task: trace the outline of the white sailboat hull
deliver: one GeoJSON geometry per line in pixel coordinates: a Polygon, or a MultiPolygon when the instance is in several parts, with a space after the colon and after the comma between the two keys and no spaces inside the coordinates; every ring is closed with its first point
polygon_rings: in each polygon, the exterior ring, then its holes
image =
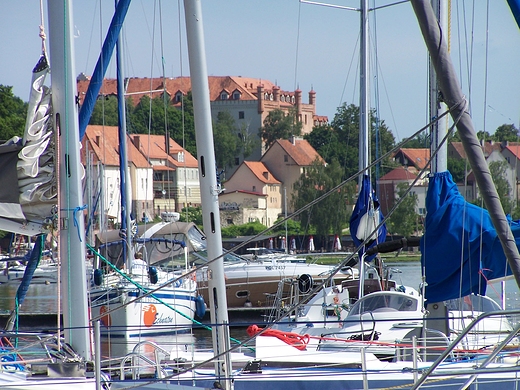
{"type": "Polygon", "coordinates": [[[101,329],[101,334],[106,336],[121,337],[133,337],[182,333],[186,332],[192,328],[196,310],[196,283],[187,277],[179,281],[175,282],[150,296],[139,297],[145,295],[144,291],[152,290],[161,284],[153,285],[148,282],[139,280],[139,285],[145,289],[141,290],[132,283],[128,282],[117,283],[111,286],[95,288],[91,290],[90,296],[91,302],[91,314],[93,319],[99,318],[102,324],[101,329]]]}

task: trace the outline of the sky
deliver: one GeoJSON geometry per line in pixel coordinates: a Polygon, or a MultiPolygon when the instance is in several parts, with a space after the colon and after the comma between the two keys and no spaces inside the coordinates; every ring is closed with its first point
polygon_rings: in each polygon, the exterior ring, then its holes
{"type": "MultiPolygon", "coordinates": [[[[208,74],[218,76],[243,76],[274,82],[284,91],[303,90],[304,104],[311,89],[316,92],[316,113],[332,119],[342,103],[359,105],[359,43],[360,19],[358,11],[301,3],[297,0],[202,0],[203,18],[208,74]]],[[[520,114],[520,32],[505,0],[452,0],[450,37],[452,60],[458,74],[463,91],[469,100],[475,129],[493,133],[497,127],[506,123],[518,126],[520,114]]],[[[428,120],[427,67],[427,52],[411,4],[407,2],[370,13],[370,103],[399,142],[423,127],[428,120]]],[[[168,77],[189,76],[186,36],[182,1],[132,0],[124,26],[124,71],[127,77],[168,77]]],[[[42,42],[39,36],[40,0],[26,0],[19,2],[1,0],[0,31],[3,38],[0,42],[0,84],[13,86],[14,95],[28,101],[31,72],[40,55],[42,42]]],[[[75,61],[76,73],[92,74],[112,15],[114,1],[100,0],[73,1],[75,33],[75,61]]],[[[359,0],[335,0],[334,4],[354,8],[359,6],[359,0]]],[[[115,61],[111,61],[106,77],[115,77],[115,61]]],[[[370,6],[381,6],[391,1],[370,0],[370,6]]],[[[48,25],[44,0],[45,30],[48,25]]]]}

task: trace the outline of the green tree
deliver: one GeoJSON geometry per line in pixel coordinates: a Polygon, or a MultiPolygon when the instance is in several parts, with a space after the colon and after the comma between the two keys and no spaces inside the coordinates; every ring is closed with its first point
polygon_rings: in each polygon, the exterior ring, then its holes
{"type": "Polygon", "coordinates": [[[256,220],[255,222],[251,222],[241,225],[232,225],[221,229],[222,236],[226,238],[232,238],[240,236],[253,236],[258,234],[262,232],[268,228],[256,220]]]}
{"type": "MultiPolygon", "coordinates": [[[[318,235],[325,236],[332,233],[339,234],[346,225],[352,211],[347,208],[347,204],[353,204],[349,202],[349,197],[352,197],[352,189],[356,187],[354,182],[351,186],[344,186],[307,210],[300,214],[300,223],[304,226],[312,226],[318,235]]],[[[343,170],[339,163],[335,160],[325,166],[317,160],[308,168],[306,173],[302,174],[299,179],[295,184],[292,202],[295,209],[300,209],[329,191],[342,182],[343,170]]]]}
{"type": "Polygon", "coordinates": [[[430,148],[430,134],[427,132],[422,132],[422,133],[418,135],[418,136],[406,143],[405,148],[430,148]]]}
{"type": "Polygon", "coordinates": [[[164,135],[168,130],[169,136],[196,157],[196,148],[194,124],[192,106],[189,93],[188,96],[183,100],[184,110],[181,110],[170,104],[170,100],[163,97],[157,97],[151,100],[148,96],[142,97],[134,109],[130,111],[127,117],[129,124],[129,132],[145,134],[149,132],[151,134],[164,135]]]}
{"type": "MultiPolygon", "coordinates": [[[[102,97],[98,98],[95,105],[90,119],[89,124],[95,125],[118,126],[118,105],[117,96],[110,96],[102,97]]],[[[132,106],[128,107],[130,103],[128,98],[127,103],[127,110],[129,109],[131,111],[132,106]]]]}
{"type": "Polygon", "coordinates": [[[466,173],[466,169],[469,169],[469,166],[467,166],[467,162],[464,160],[448,157],[447,160],[447,167],[456,183],[460,183],[464,181],[466,173]]]}
{"type": "Polygon", "coordinates": [[[279,109],[275,109],[268,114],[263,123],[263,127],[259,131],[259,136],[265,143],[267,147],[271,146],[277,139],[289,139],[292,135],[298,136],[301,134],[302,124],[297,118],[297,113],[295,109],[291,109],[287,114],[283,111],[279,109]]]}
{"type": "MultiPolygon", "coordinates": [[[[314,127],[312,132],[305,137],[309,142],[328,163],[336,159],[344,170],[343,178],[347,178],[358,172],[359,168],[359,107],[352,104],[347,106],[345,102],[338,110],[330,126],[320,127],[314,127]]],[[[370,111],[370,144],[368,161],[372,161],[376,158],[384,154],[393,148],[395,144],[395,138],[383,120],[378,120],[374,109],[370,111]],[[378,150],[375,149],[377,144],[378,150]]],[[[380,175],[382,175],[396,166],[390,157],[382,164],[380,175]]]]}
{"type": "MultiPolygon", "coordinates": [[[[510,197],[511,191],[511,186],[506,177],[506,173],[509,165],[506,161],[494,161],[489,163],[490,174],[492,178],[502,206],[506,214],[513,214],[514,202],[510,197]]],[[[484,207],[484,202],[479,195],[475,203],[484,207]]]]}
{"type": "Polygon", "coordinates": [[[389,231],[394,234],[399,234],[405,236],[410,236],[417,231],[419,216],[415,211],[418,203],[418,198],[415,193],[411,192],[406,196],[404,195],[408,188],[408,183],[399,183],[397,186],[397,198],[402,200],[402,201],[386,222],[389,231]]]}
{"type": "Polygon", "coordinates": [[[27,112],[28,105],[19,98],[14,96],[12,90],[11,86],[0,85],[0,140],[4,141],[16,136],[22,136],[24,132],[27,112]]]}
{"type": "Polygon", "coordinates": [[[493,139],[498,142],[504,142],[508,141],[513,142],[518,142],[519,134],[518,129],[513,125],[515,124],[503,124],[497,128],[493,136],[493,139]]]}
{"type": "Polygon", "coordinates": [[[180,215],[179,221],[184,222],[193,222],[198,226],[202,228],[203,224],[202,214],[202,210],[201,207],[194,207],[190,206],[182,209],[180,215]]]}
{"type": "Polygon", "coordinates": [[[215,154],[218,169],[222,169],[233,165],[238,147],[238,142],[239,140],[234,119],[228,111],[222,111],[217,113],[217,119],[213,126],[213,131],[215,154]]]}

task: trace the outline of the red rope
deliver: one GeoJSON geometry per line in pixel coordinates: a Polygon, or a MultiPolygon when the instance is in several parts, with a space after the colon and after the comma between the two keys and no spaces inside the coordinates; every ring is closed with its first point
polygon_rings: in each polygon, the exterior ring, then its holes
{"type": "Polygon", "coordinates": [[[301,335],[290,332],[286,332],[274,329],[259,328],[257,325],[250,325],[247,329],[247,333],[251,338],[261,332],[260,336],[268,336],[275,337],[296,348],[301,351],[305,350],[310,338],[309,334],[301,335]]]}

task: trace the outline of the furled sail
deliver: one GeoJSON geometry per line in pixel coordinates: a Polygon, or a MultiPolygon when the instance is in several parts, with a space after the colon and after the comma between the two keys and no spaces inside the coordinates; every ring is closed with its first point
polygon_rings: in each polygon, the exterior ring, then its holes
{"type": "MultiPolygon", "coordinates": [[[[425,233],[421,240],[421,259],[425,272],[425,297],[428,302],[437,302],[468,295],[472,293],[485,295],[486,289],[486,280],[497,279],[511,274],[504,252],[488,212],[480,207],[466,202],[460,193],[449,172],[434,173],[430,178],[426,201],[425,233]]],[[[511,221],[511,229],[517,246],[520,245],[520,223],[511,221]]]]}
{"type": "MultiPolygon", "coordinates": [[[[371,247],[386,240],[386,236],[387,230],[384,224],[378,229],[377,233],[374,233],[376,229],[384,219],[383,215],[380,210],[379,203],[376,195],[372,189],[369,176],[364,174],[361,189],[350,220],[350,228],[351,236],[356,247],[363,243],[365,244],[359,251],[360,258],[366,250],[371,247]]],[[[370,260],[376,256],[371,255],[365,260],[370,260]]]]}
{"type": "Polygon", "coordinates": [[[46,76],[49,72],[49,66],[46,58],[43,54],[33,70],[30,95],[25,130],[23,138],[14,137],[0,147],[0,165],[3,185],[0,189],[0,229],[12,231],[4,219],[23,223],[28,221],[40,223],[52,216],[53,208],[57,203],[57,192],[55,168],[55,148],[50,89],[44,85],[46,76]]]}

